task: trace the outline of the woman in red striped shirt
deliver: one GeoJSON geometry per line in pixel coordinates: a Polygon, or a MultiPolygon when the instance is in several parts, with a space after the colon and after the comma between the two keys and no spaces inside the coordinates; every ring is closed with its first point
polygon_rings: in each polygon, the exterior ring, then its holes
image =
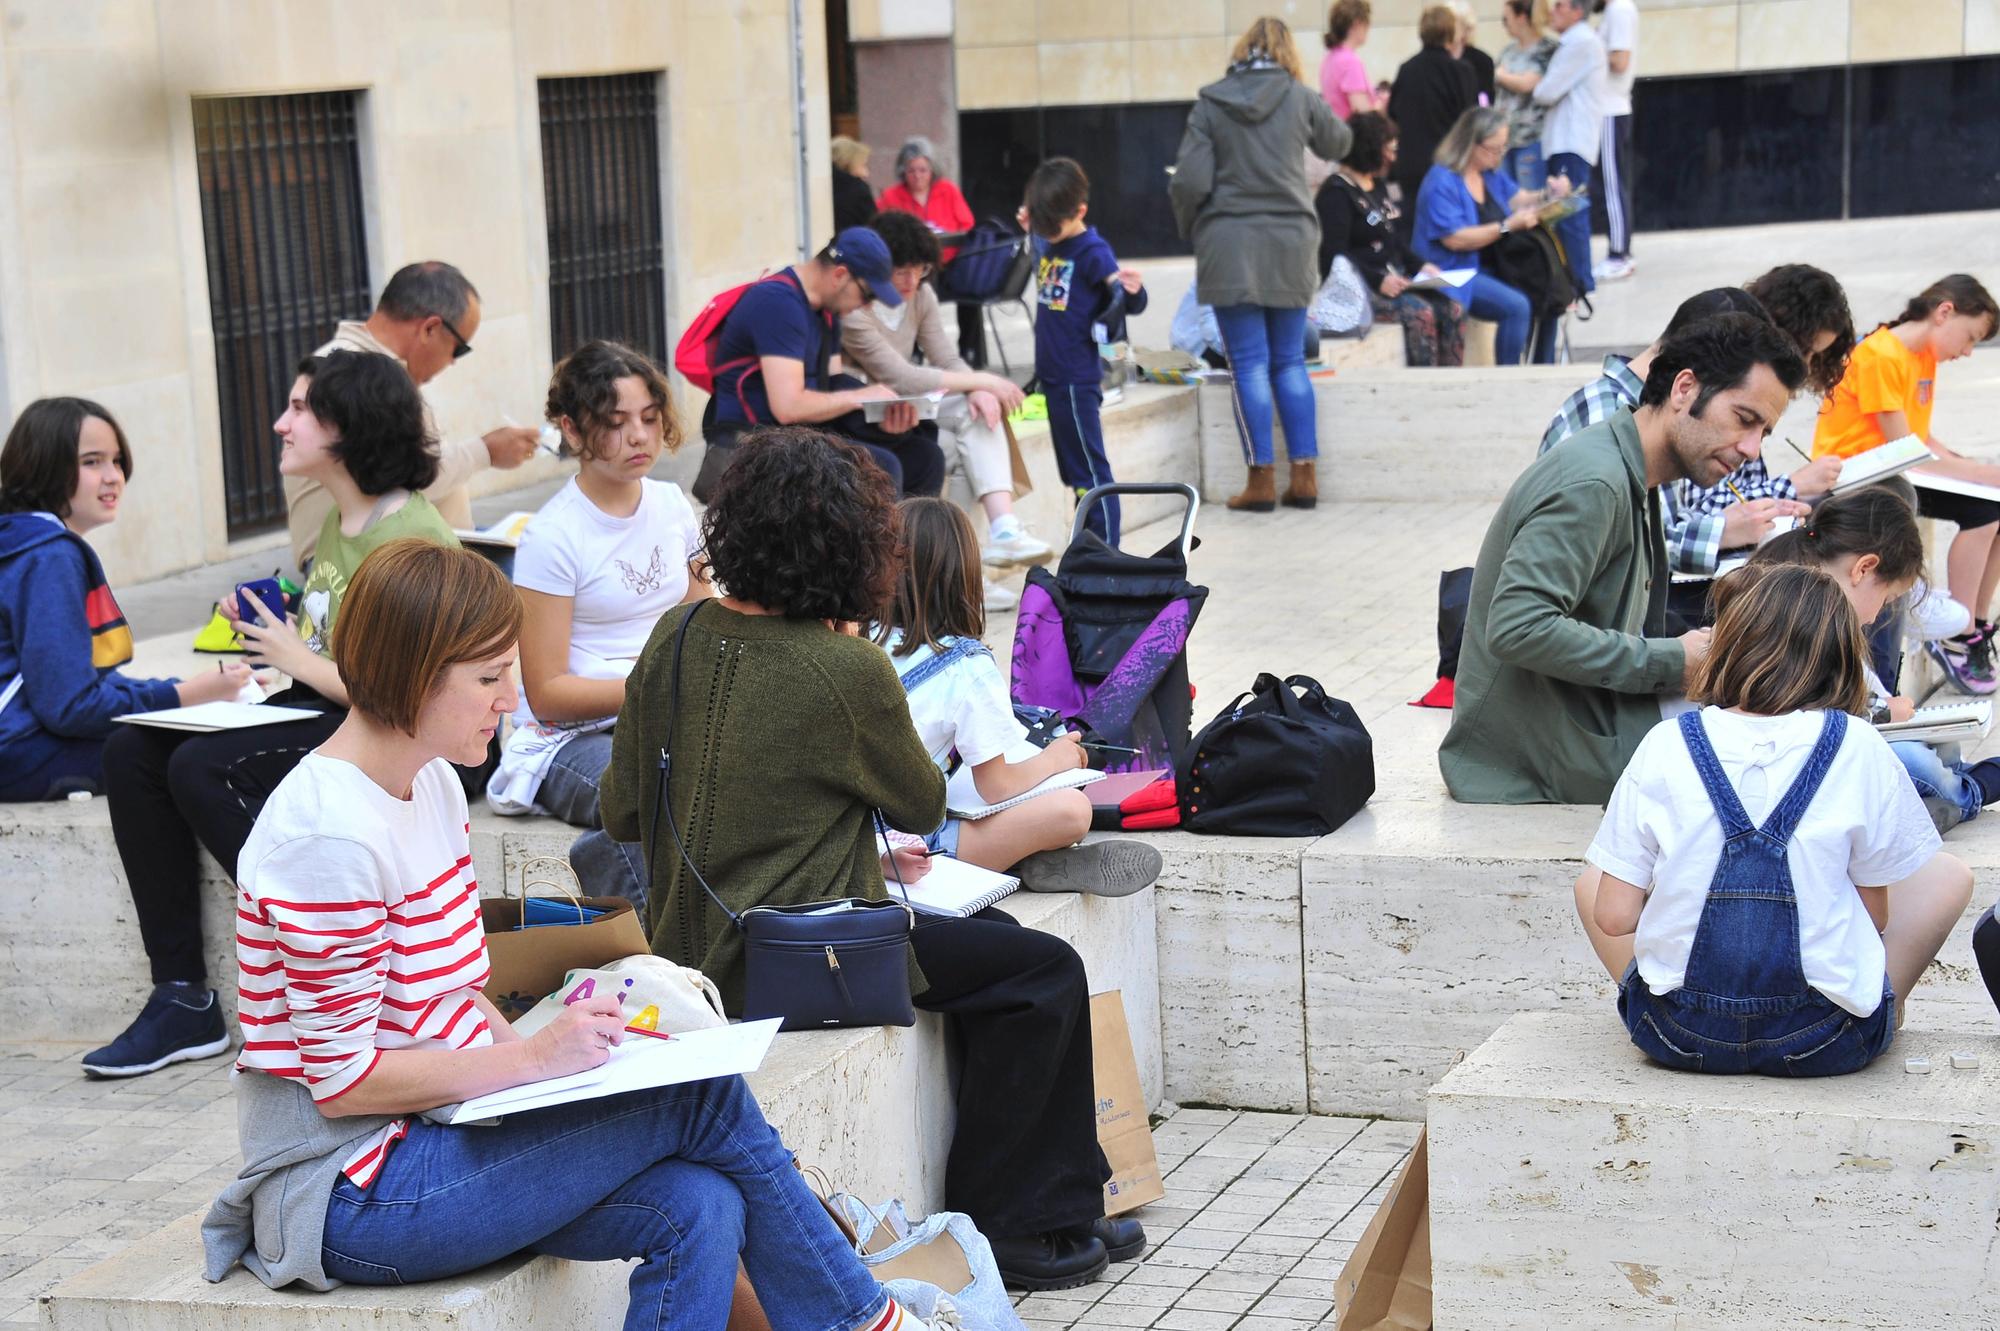
{"type": "Polygon", "coordinates": [[[204,1227],[208,1278],[218,1281],[239,1260],[269,1285],[397,1284],[456,1275],[524,1250],[581,1260],[637,1260],[625,1326],[711,1330],[727,1322],[739,1256],[774,1328],[922,1328],[883,1294],[808,1190],[741,1079],[732,1077],[533,1110],[486,1125],[450,1127],[430,1113],[482,1093],[600,1066],[625,1033],[615,996],[582,1001],[524,1040],[479,992],[489,975],[463,794],[449,761],[476,762],[517,699],[514,672],[521,608],[512,587],[480,556],[407,539],[370,554],[347,590],[332,650],[352,706],[340,728],[281,782],[265,805],[238,864],[239,1093],[245,1169],[218,1200],[204,1227]]]}

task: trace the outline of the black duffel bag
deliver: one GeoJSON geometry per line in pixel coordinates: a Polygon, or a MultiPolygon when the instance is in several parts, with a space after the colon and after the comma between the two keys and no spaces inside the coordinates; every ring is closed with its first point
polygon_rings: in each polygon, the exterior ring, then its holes
{"type": "Polygon", "coordinates": [[[1197,734],[1176,776],[1183,827],[1191,831],[1240,835],[1315,836],[1334,831],[1366,804],[1376,788],[1371,737],[1348,702],[1328,697],[1318,682],[1300,674],[1283,679],[1265,672],[1257,677],[1251,694],[1241,695],[1197,734]]]}

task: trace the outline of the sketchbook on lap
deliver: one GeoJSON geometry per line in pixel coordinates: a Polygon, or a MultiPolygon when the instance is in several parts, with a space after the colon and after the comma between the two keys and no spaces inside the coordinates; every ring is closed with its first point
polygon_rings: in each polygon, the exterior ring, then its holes
{"type": "Polygon", "coordinates": [[[322,713],[314,710],[267,704],[254,704],[237,701],[214,701],[191,706],[128,714],[114,718],[118,722],[205,733],[318,718],[322,713]]]}
{"type": "Polygon", "coordinates": [[[1849,457],[1843,461],[1839,478],[1832,491],[1836,496],[1899,474],[1915,466],[1935,460],[1935,456],[1918,436],[1910,434],[1849,457]]]}
{"type": "Polygon", "coordinates": [[[1919,467],[1909,472],[1908,479],[1920,488],[1945,493],[1949,493],[1976,498],[2000,501],[2000,487],[1967,480],[1939,475],[1919,467]]]}
{"type": "Polygon", "coordinates": [[[1478,270],[1473,268],[1439,270],[1435,273],[1421,274],[1409,280],[1408,290],[1436,290],[1447,291],[1461,289],[1477,275],[1478,270]]]}
{"type": "Polygon", "coordinates": [[[1878,723],[1876,728],[1883,738],[1892,742],[1908,740],[1930,743],[1973,742],[1985,737],[1992,728],[1992,703],[1988,700],[1970,700],[1917,708],[1908,721],[1878,723]]]}
{"type": "Polygon", "coordinates": [[[762,1063],[781,1021],[774,1018],[679,1033],[663,1039],[628,1031],[622,1043],[613,1046],[605,1064],[581,1072],[507,1088],[460,1103],[448,1120],[453,1126],[548,1106],[752,1072],[762,1063]]]}
{"type": "Polygon", "coordinates": [[[943,854],[930,857],[928,872],[920,879],[903,888],[912,907],[924,914],[947,916],[969,916],[997,903],[1018,890],[1021,882],[1018,878],[971,864],[943,854]]]}
{"type": "Polygon", "coordinates": [[[1073,769],[1050,776],[1031,789],[1006,800],[988,803],[981,799],[971,778],[971,769],[967,765],[952,776],[947,789],[947,809],[950,816],[965,819],[980,819],[1053,791],[1082,787],[1104,779],[1105,772],[1089,769],[1073,769]]]}

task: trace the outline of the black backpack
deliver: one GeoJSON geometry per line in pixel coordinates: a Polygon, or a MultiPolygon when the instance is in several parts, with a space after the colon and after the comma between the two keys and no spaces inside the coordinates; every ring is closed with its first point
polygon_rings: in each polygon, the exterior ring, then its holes
{"type": "Polygon", "coordinates": [[[1558,241],[1546,226],[1535,226],[1524,230],[1504,232],[1498,242],[1484,252],[1483,265],[1494,277],[1518,290],[1529,299],[1538,317],[1560,315],[1578,299],[1579,293],[1558,241]]]}
{"type": "Polygon", "coordinates": [[[1183,826],[1191,831],[1241,835],[1318,836],[1335,830],[1366,804],[1376,789],[1371,736],[1349,703],[1327,696],[1318,682],[1302,675],[1279,678],[1265,672],[1257,677],[1251,694],[1240,695],[1197,735],[1175,774],[1183,826]]]}

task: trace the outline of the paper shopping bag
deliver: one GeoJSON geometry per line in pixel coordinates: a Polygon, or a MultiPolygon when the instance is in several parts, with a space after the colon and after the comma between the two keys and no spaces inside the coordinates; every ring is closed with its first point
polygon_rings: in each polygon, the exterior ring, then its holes
{"type": "Polygon", "coordinates": [[[525,1014],[543,998],[560,988],[569,970],[602,967],[650,950],[643,928],[629,900],[616,897],[581,897],[566,889],[557,904],[572,903],[588,909],[577,912],[584,922],[522,927],[530,887],[549,882],[564,888],[562,880],[571,877],[567,862],[551,857],[534,857],[522,866],[522,897],[482,898],[480,905],[491,972],[483,993],[510,1020],[525,1014]],[[556,879],[536,878],[537,865],[561,871],[556,879]]]}
{"type": "Polygon", "coordinates": [[[1026,463],[1009,420],[1004,414],[1001,419],[1009,451],[1014,497],[1018,498],[1029,493],[1033,487],[1026,463]]]}
{"type": "Polygon", "coordinates": [[[1149,1106],[1145,1103],[1120,990],[1111,990],[1091,997],[1092,1042],[1099,1143],[1112,1172],[1104,1191],[1105,1215],[1113,1217],[1165,1196],[1149,1123],[1149,1106]]]}
{"type": "Polygon", "coordinates": [[[1432,1325],[1431,1251],[1428,1212],[1427,1139],[1421,1133],[1411,1154],[1340,1273],[1335,1288],[1336,1331],[1429,1331],[1432,1325]]]}

